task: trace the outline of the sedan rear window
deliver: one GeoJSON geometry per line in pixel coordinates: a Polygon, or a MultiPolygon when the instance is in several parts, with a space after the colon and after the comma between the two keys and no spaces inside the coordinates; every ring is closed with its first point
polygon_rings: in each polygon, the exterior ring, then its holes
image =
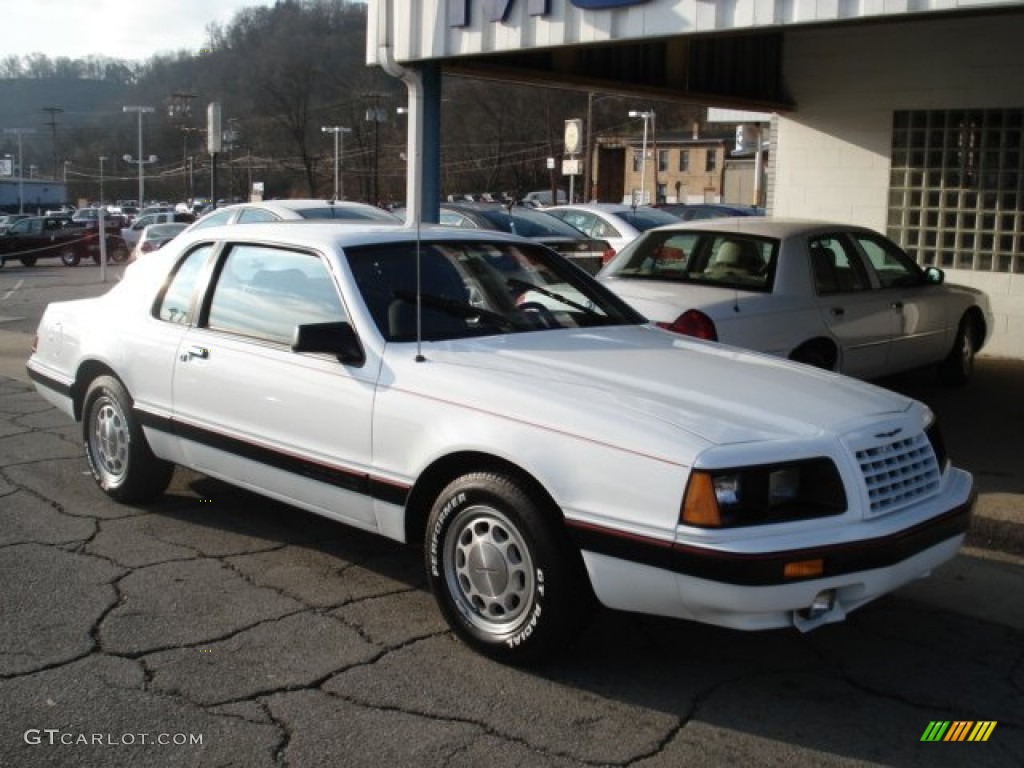
{"type": "Polygon", "coordinates": [[[636,241],[608,266],[605,275],[624,279],[645,279],[721,286],[753,291],[770,292],[772,288],[778,244],[776,240],[732,233],[690,231],[684,232],[659,231],[648,233],[636,241]]]}

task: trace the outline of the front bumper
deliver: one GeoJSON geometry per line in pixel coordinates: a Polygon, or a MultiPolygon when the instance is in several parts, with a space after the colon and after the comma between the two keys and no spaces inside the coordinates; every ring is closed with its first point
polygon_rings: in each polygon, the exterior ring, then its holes
{"type": "Polygon", "coordinates": [[[597,598],[612,608],[694,620],[727,627],[750,630],[795,626],[805,631],[823,624],[842,620],[847,613],[928,573],[957,554],[968,527],[975,499],[970,474],[954,469],[942,497],[955,506],[907,527],[838,543],[765,551],[733,551],[638,539],[579,524],[569,526],[582,552],[597,598]],[[785,564],[819,559],[823,567],[821,575],[803,579],[785,577],[785,564]],[[815,611],[809,610],[816,602],[824,606],[815,611]]]}

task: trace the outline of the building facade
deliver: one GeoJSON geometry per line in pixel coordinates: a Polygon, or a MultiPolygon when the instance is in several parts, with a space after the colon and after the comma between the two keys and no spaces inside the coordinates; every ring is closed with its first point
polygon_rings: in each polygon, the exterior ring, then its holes
{"type": "MultiPolygon", "coordinates": [[[[527,83],[533,82],[772,113],[764,199],[770,215],[839,220],[864,225],[896,238],[920,263],[943,267],[948,280],[978,287],[990,295],[997,320],[987,353],[1024,358],[1024,55],[1024,2],[1003,0],[603,0],[371,0],[367,61],[399,74],[435,66],[441,72],[527,83]]],[[[697,194],[686,181],[666,176],[664,194],[697,194]]],[[[622,189],[637,188],[633,162],[625,162],[622,189]]],[[[671,149],[664,167],[672,168],[671,149]]],[[[701,162],[694,154],[683,163],[701,162]]]]}

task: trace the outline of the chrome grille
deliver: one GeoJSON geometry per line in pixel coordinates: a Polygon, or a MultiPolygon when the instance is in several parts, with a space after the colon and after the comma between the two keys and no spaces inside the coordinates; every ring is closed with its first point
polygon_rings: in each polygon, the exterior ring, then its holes
{"type": "Polygon", "coordinates": [[[915,436],[884,443],[857,451],[856,455],[864,477],[870,505],[869,516],[873,517],[897,510],[937,491],[942,476],[930,443],[922,432],[915,436]]]}

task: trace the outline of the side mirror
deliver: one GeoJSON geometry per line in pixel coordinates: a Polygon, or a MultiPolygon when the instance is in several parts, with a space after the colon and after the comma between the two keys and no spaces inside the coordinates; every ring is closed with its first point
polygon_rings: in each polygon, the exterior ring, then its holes
{"type": "Polygon", "coordinates": [[[357,336],[350,323],[343,321],[297,325],[295,330],[291,347],[294,352],[331,353],[342,363],[359,367],[365,362],[365,354],[357,336]]]}
{"type": "Polygon", "coordinates": [[[940,285],[944,282],[944,271],[936,267],[932,266],[925,269],[925,281],[927,284],[940,285]]]}

